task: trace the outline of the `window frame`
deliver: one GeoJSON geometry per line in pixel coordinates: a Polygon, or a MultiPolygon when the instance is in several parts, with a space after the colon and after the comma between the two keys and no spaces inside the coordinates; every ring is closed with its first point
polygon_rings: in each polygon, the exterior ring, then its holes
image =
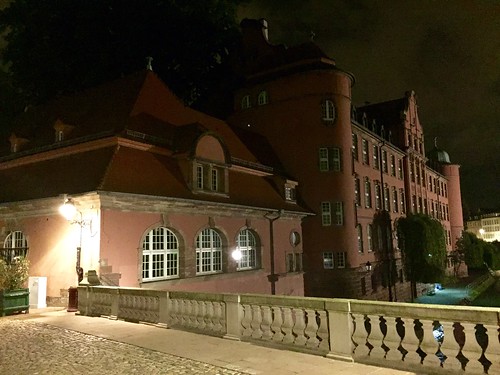
{"type": "Polygon", "coordinates": [[[199,232],[195,240],[196,268],[196,275],[202,275],[218,273],[222,273],[222,239],[219,233],[215,230],[211,228],[205,228],[199,232]],[[208,265],[208,270],[204,270],[203,259],[210,261],[204,265],[208,265]],[[203,257],[208,254],[208,259],[203,257]],[[208,242],[210,246],[204,246],[208,242]]]}
{"type": "Polygon", "coordinates": [[[258,268],[259,261],[258,260],[258,245],[257,238],[254,232],[247,228],[241,230],[238,234],[236,240],[236,248],[241,254],[241,258],[237,262],[237,271],[249,270],[258,268]]]}
{"type": "Polygon", "coordinates": [[[141,246],[141,282],[147,282],[178,278],[179,276],[179,240],[174,232],[168,228],[163,226],[158,226],[148,231],[144,237],[141,246]],[[159,276],[154,272],[160,272],[159,276]],[[147,272],[147,276],[145,278],[145,272],[147,272]],[[160,267],[155,269],[155,266],[160,267]]]}
{"type": "Polygon", "coordinates": [[[334,252],[328,251],[326,251],[322,253],[323,265],[323,269],[334,269],[335,267],[335,265],[334,252]]]}

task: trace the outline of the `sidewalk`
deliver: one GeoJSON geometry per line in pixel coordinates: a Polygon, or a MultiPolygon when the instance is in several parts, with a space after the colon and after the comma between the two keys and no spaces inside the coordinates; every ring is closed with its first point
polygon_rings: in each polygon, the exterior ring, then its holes
{"type": "MultiPolygon", "coordinates": [[[[15,320],[27,320],[29,324],[43,323],[53,326],[139,347],[184,358],[246,374],[270,374],[275,375],[298,374],[309,374],[320,375],[324,374],[367,375],[373,374],[384,375],[409,375],[414,373],[365,365],[332,360],[324,357],[283,350],[274,349],[243,342],[235,341],[172,329],[165,329],[149,325],[75,315],[64,310],[50,309],[33,310],[27,315],[18,315],[5,318],[15,320]]],[[[190,374],[194,373],[188,370],[176,373],[190,374]]],[[[120,365],[116,363],[118,371],[120,365]]],[[[167,371],[162,373],[175,373],[167,371]]]]}

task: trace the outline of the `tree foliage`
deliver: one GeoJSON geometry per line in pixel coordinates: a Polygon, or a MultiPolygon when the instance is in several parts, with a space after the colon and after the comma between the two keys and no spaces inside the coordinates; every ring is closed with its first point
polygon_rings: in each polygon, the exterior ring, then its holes
{"type": "Polygon", "coordinates": [[[146,57],[152,56],[154,70],[176,94],[190,104],[201,98],[222,79],[224,72],[223,66],[239,35],[239,28],[236,21],[236,6],[246,0],[160,0],[154,1],[132,0],[88,0],[84,1],[64,0],[13,0],[9,6],[0,12],[0,33],[5,32],[6,45],[2,52],[4,63],[8,63],[14,85],[20,89],[30,103],[41,102],[58,94],[71,92],[95,85],[141,69],[146,68],[146,57]]]}
{"type": "Polygon", "coordinates": [[[397,220],[396,226],[400,247],[403,255],[405,271],[408,279],[413,282],[432,282],[439,281],[444,275],[446,259],[447,255],[444,229],[440,222],[430,216],[422,214],[412,214],[397,220]]]}
{"type": "Polygon", "coordinates": [[[492,243],[490,243],[478,238],[475,234],[464,231],[457,242],[457,251],[463,253],[464,260],[467,266],[472,269],[480,269],[485,267],[485,262],[491,269],[500,269],[500,249],[492,243]]]}

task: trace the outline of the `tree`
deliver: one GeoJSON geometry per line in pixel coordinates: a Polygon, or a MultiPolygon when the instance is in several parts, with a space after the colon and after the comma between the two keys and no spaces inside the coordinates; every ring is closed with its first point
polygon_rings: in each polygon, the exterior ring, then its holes
{"type": "Polygon", "coordinates": [[[490,243],[478,238],[475,234],[464,231],[457,242],[457,250],[464,254],[464,260],[467,266],[471,269],[484,269],[485,265],[493,269],[500,269],[500,250],[494,243],[490,243]]]}
{"type": "Polygon", "coordinates": [[[9,63],[9,72],[16,87],[22,90],[26,103],[33,104],[42,102],[58,94],[77,91],[146,68],[146,57],[152,56],[154,71],[168,84],[170,88],[188,104],[199,103],[224,76],[226,63],[230,51],[239,39],[239,29],[236,19],[236,6],[246,0],[160,0],[156,1],[130,0],[88,0],[84,1],[64,0],[14,0],[8,7],[0,11],[0,33],[4,32],[7,43],[2,52],[4,63],[9,63]]]}
{"type": "Polygon", "coordinates": [[[396,228],[398,236],[399,244],[402,254],[406,276],[410,280],[412,292],[412,297],[416,297],[416,282],[435,282],[440,280],[444,275],[446,259],[447,255],[444,229],[440,222],[430,216],[422,214],[411,214],[406,217],[399,218],[396,222],[396,228]]]}

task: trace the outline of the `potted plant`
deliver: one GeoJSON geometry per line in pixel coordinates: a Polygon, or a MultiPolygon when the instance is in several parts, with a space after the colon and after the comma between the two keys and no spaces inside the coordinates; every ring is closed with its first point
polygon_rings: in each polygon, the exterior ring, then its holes
{"type": "Polygon", "coordinates": [[[29,261],[23,257],[14,257],[10,263],[8,263],[3,259],[0,258],[0,316],[3,316],[18,312],[29,312],[29,289],[24,287],[29,277],[29,261]]]}

